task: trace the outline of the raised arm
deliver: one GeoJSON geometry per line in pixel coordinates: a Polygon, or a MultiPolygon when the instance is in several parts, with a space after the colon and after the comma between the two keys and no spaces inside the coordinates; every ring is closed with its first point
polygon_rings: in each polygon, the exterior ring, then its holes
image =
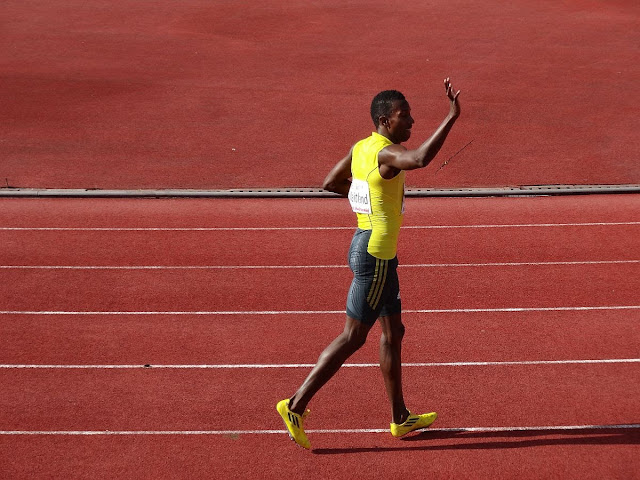
{"type": "Polygon", "coordinates": [[[411,170],[425,167],[433,160],[442,146],[449,132],[460,114],[460,107],[458,101],[458,96],[461,91],[454,92],[449,78],[444,80],[445,91],[450,103],[450,109],[448,114],[440,125],[430,137],[421,146],[414,150],[409,150],[399,144],[390,145],[379,152],[378,157],[381,175],[385,178],[391,178],[397,174],[399,170],[411,170]]]}

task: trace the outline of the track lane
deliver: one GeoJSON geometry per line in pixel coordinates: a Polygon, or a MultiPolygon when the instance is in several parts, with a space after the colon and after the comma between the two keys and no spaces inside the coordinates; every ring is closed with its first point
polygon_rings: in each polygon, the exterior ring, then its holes
{"type": "MultiPolygon", "coordinates": [[[[103,199],[35,198],[27,199],[1,198],[3,227],[131,227],[153,228],[160,227],[236,227],[259,226],[284,227],[355,226],[354,216],[345,199],[159,199],[103,199]]],[[[599,222],[637,222],[640,208],[640,194],[621,195],[586,195],[545,197],[489,198],[407,198],[404,226],[416,225],[505,224],[599,222]]]]}
{"type": "MultiPolygon", "coordinates": [[[[202,266],[345,265],[352,229],[342,230],[293,231],[14,231],[0,230],[0,266],[202,266]]],[[[441,229],[436,230],[405,228],[402,233],[399,246],[399,255],[403,264],[584,261],[640,260],[640,225],[626,225],[513,228],[441,229]]]]}
{"type": "Polygon", "coordinates": [[[214,472],[223,479],[241,476],[248,478],[313,478],[319,476],[337,478],[344,474],[345,464],[357,458],[366,463],[366,468],[349,470],[349,479],[370,479],[372,471],[382,478],[419,476],[437,478],[475,479],[480,478],[537,480],[541,478],[579,478],[585,480],[600,480],[604,478],[634,478],[637,472],[637,446],[640,441],[638,430],[605,431],[550,432],[451,434],[424,434],[411,441],[397,440],[386,434],[343,435],[339,434],[316,435],[312,438],[314,450],[308,452],[295,447],[285,434],[275,435],[80,437],[12,437],[0,436],[0,457],[8,476],[33,477],[53,476],[57,478],[94,477],[98,473],[105,477],[157,479],[159,471],[168,478],[208,478],[214,472]],[[239,466],[238,459],[251,459],[239,466]]]}
{"type": "MultiPolygon", "coordinates": [[[[4,270],[1,275],[4,281],[0,285],[0,311],[134,311],[181,311],[344,310],[344,298],[351,280],[347,268],[335,271],[315,270],[310,274],[307,270],[257,272],[253,270],[198,271],[184,270],[159,271],[135,270],[120,271],[100,270],[4,270]]],[[[640,288],[640,264],[614,265],[573,265],[471,268],[399,269],[404,307],[408,309],[444,309],[477,308],[636,305],[640,288]]]]}
{"type": "MultiPolygon", "coordinates": [[[[281,422],[274,409],[277,400],[291,394],[308,373],[309,368],[260,371],[244,370],[193,370],[180,371],[148,368],[141,370],[0,370],[0,387],[3,391],[0,430],[247,430],[282,429],[281,422]],[[234,420],[239,410],[253,413],[239,425],[234,420]]],[[[594,365],[561,365],[409,368],[404,371],[404,387],[407,404],[413,410],[433,409],[440,412],[438,427],[615,424],[634,423],[640,413],[637,397],[640,392],[640,364],[598,364],[594,365]]],[[[306,427],[310,429],[363,428],[384,428],[388,423],[389,409],[381,376],[377,370],[344,368],[314,399],[310,407],[313,414],[306,427]],[[359,415],[363,405],[368,405],[366,417],[359,415]]]]}
{"type": "MultiPolygon", "coordinates": [[[[164,365],[259,364],[314,363],[323,347],[343,329],[344,313],[329,315],[247,316],[142,316],[122,315],[114,317],[94,316],[44,316],[28,315],[0,316],[0,364],[89,365],[164,365]],[[263,345],[247,350],[247,343],[253,344],[260,339],[274,339],[263,345]]],[[[640,357],[638,323],[640,319],[640,310],[615,311],[611,310],[591,311],[498,312],[422,314],[406,313],[402,317],[408,331],[403,343],[403,358],[404,362],[517,361],[634,358],[640,357]]],[[[378,356],[379,327],[375,325],[365,346],[350,359],[348,363],[376,363],[378,356]]]]}

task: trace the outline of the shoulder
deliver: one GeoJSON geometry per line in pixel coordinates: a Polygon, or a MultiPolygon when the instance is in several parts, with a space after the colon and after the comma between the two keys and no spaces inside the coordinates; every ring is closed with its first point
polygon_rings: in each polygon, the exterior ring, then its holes
{"type": "Polygon", "coordinates": [[[356,148],[367,144],[371,142],[372,137],[371,136],[360,139],[356,142],[352,148],[352,150],[356,148]]]}
{"type": "Polygon", "coordinates": [[[392,144],[382,149],[378,154],[378,166],[381,177],[388,180],[397,176],[402,170],[393,165],[397,157],[407,150],[406,147],[399,144],[392,144]]]}

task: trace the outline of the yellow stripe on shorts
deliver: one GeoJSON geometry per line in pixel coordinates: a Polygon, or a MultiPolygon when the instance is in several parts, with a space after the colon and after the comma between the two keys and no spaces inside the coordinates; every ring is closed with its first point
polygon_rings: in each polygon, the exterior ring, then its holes
{"type": "Polygon", "coordinates": [[[384,260],[376,258],[376,264],[373,282],[367,298],[367,302],[371,308],[375,310],[380,300],[385,282],[388,269],[388,260],[384,260]]]}

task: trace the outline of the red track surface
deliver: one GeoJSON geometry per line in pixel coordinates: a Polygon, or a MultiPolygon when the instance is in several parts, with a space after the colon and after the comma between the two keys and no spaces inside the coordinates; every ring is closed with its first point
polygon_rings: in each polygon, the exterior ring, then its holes
{"type": "Polygon", "coordinates": [[[637,152],[640,113],[639,6],[637,0],[591,1],[528,0],[467,2],[445,0],[404,2],[276,1],[248,6],[234,2],[187,0],[161,2],[78,0],[37,2],[10,0],[3,2],[3,13],[12,20],[2,25],[0,58],[3,105],[0,126],[0,176],[3,186],[50,188],[201,188],[318,186],[329,168],[372,129],[367,109],[374,94],[385,88],[398,88],[409,97],[416,121],[409,147],[416,147],[440,123],[447,110],[441,79],[450,76],[461,90],[462,116],[433,166],[408,178],[412,186],[494,186],[525,184],[597,184],[640,183],[637,152]],[[435,176],[436,167],[472,140],[471,144],[435,176]]]}
{"type": "MultiPolygon", "coordinates": [[[[405,393],[411,409],[434,408],[441,413],[434,430],[398,442],[385,433],[311,433],[312,453],[294,447],[283,430],[273,405],[292,392],[309,370],[321,349],[342,328],[344,296],[350,277],[344,259],[354,221],[343,200],[1,200],[0,205],[0,372],[0,463],[9,478],[60,477],[141,478],[370,478],[396,475],[441,478],[638,478],[640,433],[639,372],[639,322],[640,195],[482,199],[409,199],[400,252],[404,308],[431,312],[405,313],[405,393]],[[528,311],[467,311],[527,307],[528,311]],[[449,431],[469,427],[483,427],[482,431],[449,431]],[[63,432],[94,432],[100,435],[70,435],[63,432]],[[291,310],[312,310],[320,313],[285,313],[291,310]],[[578,430],[553,430],[572,425],[578,430]]],[[[389,412],[380,374],[374,365],[344,368],[312,401],[308,429],[385,429],[389,412]]],[[[348,364],[376,364],[376,328],[367,344],[348,364]]]]}

